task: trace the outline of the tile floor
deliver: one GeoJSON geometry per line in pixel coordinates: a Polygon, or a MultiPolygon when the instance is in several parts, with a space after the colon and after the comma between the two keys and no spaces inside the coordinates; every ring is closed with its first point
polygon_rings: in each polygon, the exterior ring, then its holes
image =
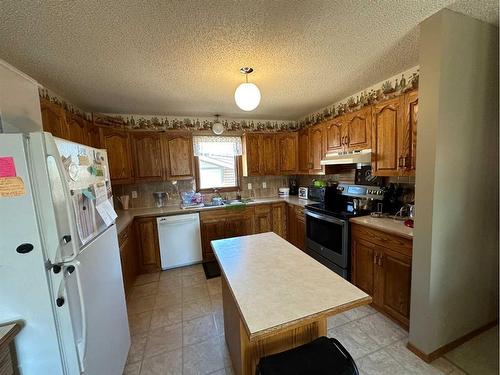
{"type": "MultiPolygon", "coordinates": [[[[207,280],[200,265],[194,266],[139,276],[128,301],[128,311],[132,342],[124,375],[211,374],[215,375],[234,374],[224,340],[221,287],[220,278],[207,280]]],[[[406,348],[407,332],[369,306],[365,306],[331,317],[328,322],[328,335],[337,338],[347,349],[356,361],[361,374],[446,374],[455,375],[468,373],[454,364],[460,363],[451,356],[447,359],[442,357],[431,364],[423,362],[406,348]]],[[[463,360],[468,354],[460,353],[455,356],[463,360]]]]}

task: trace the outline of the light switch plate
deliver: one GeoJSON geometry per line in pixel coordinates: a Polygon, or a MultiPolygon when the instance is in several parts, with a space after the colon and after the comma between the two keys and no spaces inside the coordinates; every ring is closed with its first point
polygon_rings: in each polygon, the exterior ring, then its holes
{"type": "Polygon", "coordinates": [[[267,188],[267,183],[266,182],[262,182],[262,188],[265,188],[263,189],[267,188]]]}
{"type": "Polygon", "coordinates": [[[248,190],[252,190],[252,184],[250,183],[248,183],[247,188],[248,186],[248,190]]]}
{"type": "Polygon", "coordinates": [[[137,191],[133,191],[131,192],[132,198],[132,199],[136,199],[137,197],[137,191]]]}

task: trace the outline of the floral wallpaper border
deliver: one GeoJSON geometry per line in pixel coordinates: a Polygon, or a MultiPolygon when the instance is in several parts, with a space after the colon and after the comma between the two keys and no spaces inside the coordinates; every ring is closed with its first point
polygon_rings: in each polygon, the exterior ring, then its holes
{"type": "Polygon", "coordinates": [[[38,88],[40,98],[43,98],[61,106],[67,111],[73,114],[77,115],[86,119],[90,121],[92,120],[92,113],[86,112],[82,110],[76,106],[68,102],[50,90],[44,87],[40,86],[38,88]]]}
{"type": "MultiPolygon", "coordinates": [[[[197,118],[187,117],[181,118],[173,116],[153,116],[129,114],[94,114],[96,121],[103,124],[116,126],[120,124],[131,130],[160,130],[158,131],[172,130],[210,131],[216,118],[197,118]]],[[[273,120],[258,120],[236,119],[219,119],[227,132],[251,131],[272,132],[298,130],[297,121],[273,120]]]]}
{"type": "MultiPolygon", "coordinates": [[[[283,120],[220,119],[226,132],[264,132],[295,131],[341,115],[359,110],[365,106],[398,96],[404,93],[418,88],[419,80],[419,67],[416,66],[354,94],[344,99],[305,116],[297,121],[283,120]]],[[[125,128],[131,130],[154,130],[158,131],[173,130],[210,131],[216,118],[211,117],[185,117],[153,115],[88,113],[69,103],[45,87],[39,87],[39,96],[62,106],[65,110],[91,121],[93,115],[96,122],[102,125],[125,128]]]]}
{"type": "Polygon", "coordinates": [[[419,66],[415,66],[384,81],[378,83],[346,98],[338,102],[332,104],[306,116],[298,120],[298,128],[302,128],[314,125],[326,120],[337,117],[344,114],[354,112],[366,106],[374,104],[384,100],[399,96],[404,93],[418,88],[419,80],[419,66]]]}

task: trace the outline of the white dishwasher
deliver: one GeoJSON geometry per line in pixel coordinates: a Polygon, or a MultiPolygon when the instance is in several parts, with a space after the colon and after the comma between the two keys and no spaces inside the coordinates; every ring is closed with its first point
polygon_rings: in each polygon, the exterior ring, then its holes
{"type": "Polygon", "coordinates": [[[157,217],[157,223],[159,239],[161,259],[161,266],[163,270],[197,263],[202,261],[201,239],[200,232],[200,222],[198,212],[191,214],[184,214],[162,217],[157,217]]]}

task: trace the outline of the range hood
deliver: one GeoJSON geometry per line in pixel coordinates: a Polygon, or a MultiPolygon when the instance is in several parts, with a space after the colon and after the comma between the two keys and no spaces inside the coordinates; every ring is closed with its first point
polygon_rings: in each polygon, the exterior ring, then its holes
{"type": "Polygon", "coordinates": [[[321,160],[321,165],[341,165],[346,164],[371,165],[371,149],[365,149],[365,150],[346,152],[331,153],[327,153],[324,159],[321,160]]]}

